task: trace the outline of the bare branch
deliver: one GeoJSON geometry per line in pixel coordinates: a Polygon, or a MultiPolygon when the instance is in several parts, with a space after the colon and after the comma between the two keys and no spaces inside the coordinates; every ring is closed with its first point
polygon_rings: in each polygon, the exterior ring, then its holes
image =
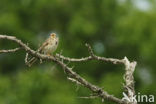
{"type": "Polygon", "coordinates": [[[62,55],[58,54],[56,54],[56,56],[64,60],[72,62],[82,62],[91,60],[95,60],[107,62],[110,62],[114,64],[123,64],[124,66],[125,63],[123,59],[119,59],[111,58],[101,57],[94,54],[92,49],[90,45],[88,44],[85,45],[89,48],[88,49],[90,56],[82,58],[72,58],[66,57],[62,55]]]}
{"type": "Polygon", "coordinates": [[[58,54],[56,54],[56,56],[64,60],[72,62],[82,62],[86,61],[93,60],[93,58],[91,56],[83,58],[78,59],[76,58],[72,58],[66,57],[62,55],[58,54]]]}
{"type": "Polygon", "coordinates": [[[25,64],[29,63],[28,62],[28,58],[29,54],[27,53],[26,52],[25,60],[25,64]]]}
{"type": "Polygon", "coordinates": [[[86,45],[85,43],[86,47],[88,47],[89,54],[93,57],[95,56],[92,49],[90,45],[86,43],[86,45]]]}
{"type": "MultiPolygon", "coordinates": [[[[125,72],[124,77],[125,83],[124,88],[125,86],[125,91],[126,91],[128,96],[130,100],[133,99],[134,95],[135,97],[135,93],[134,82],[135,84],[133,74],[135,70],[136,64],[138,64],[134,61],[135,62],[130,62],[127,58],[126,56],[124,59],[125,68],[125,72]]],[[[137,102],[133,101],[132,100],[131,104],[137,104],[137,102]]]]}
{"type": "Polygon", "coordinates": [[[77,98],[88,99],[92,99],[99,98],[99,96],[86,96],[84,97],[79,97],[77,98]]]}
{"type": "Polygon", "coordinates": [[[67,79],[74,83],[78,84],[79,85],[83,85],[81,83],[74,79],[69,77],[67,77],[67,79]]]}
{"type": "MultiPolygon", "coordinates": [[[[26,53],[27,53],[38,59],[47,60],[57,63],[58,65],[62,67],[70,79],[68,80],[72,80],[70,81],[78,83],[81,85],[82,85],[87,88],[94,93],[98,94],[96,95],[103,99],[107,99],[116,103],[121,104],[126,104],[126,102],[120,99],[109,94],[101,88],[89,82],[78,74],[72,70],[73,69],[69,67],[64,63],[58,59],[58,57],[62,59],[70,62],[80,62],[92,60],[96,60],[101,61],[110,62],[114,64],[124,64],[126,67],[126,71],[125,78],[126,86],[129,88],[131,88],[130,86],[132,86],[134,81],[133,74],[136,64],[135,62],[129,63],[127,62],[130,62],[126,60],[129,60],[125,58],[120,60],[118,59],[108,58],[97,56],[94,54],[92,48],[87,44],[85,45],[89,48],[88,49],[90,56],[83,58],[77,59],[73,58],[65,57],[62,55],[58,54],[56,55],[57,57],[49,56],[42,54],[41,54],[37,51],[32,50],[32,49],[25,44],[20,40],[13,36],[1,35],[0,34],[0,39],[5,39],[10,40],[16,43],[26,51],[26,53]],[[131,80],[128,80],[128,76],[130,76],[131,80]],[[132,83],[129,83],[130,82],[132,83]]],[[[27,62],[28,55],[26,55],[25,62],[27,62]]],[[[134,92],[134,87],[132,87],[132,92],[133,90],[134,92]]]]}
{"type": "Polygon", "coordinates": [[[0,50],[0,53],[13,53],[21,49],[22,48],[16,48],[14,49],[4,50],[0,50]]]}

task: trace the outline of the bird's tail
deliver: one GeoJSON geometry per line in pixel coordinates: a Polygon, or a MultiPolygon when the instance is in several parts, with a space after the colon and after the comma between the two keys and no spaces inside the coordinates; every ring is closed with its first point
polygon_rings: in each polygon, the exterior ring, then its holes
{"type": "Polygon", "coordinates": [[[31,65],[37,61],[37,58],[33,57],[26,63],[29,67],[33,66],[31,65]]]}

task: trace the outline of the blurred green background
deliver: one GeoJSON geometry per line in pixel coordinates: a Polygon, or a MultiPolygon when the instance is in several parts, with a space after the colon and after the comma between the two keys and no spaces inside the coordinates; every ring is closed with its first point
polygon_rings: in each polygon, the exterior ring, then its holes
{"type": "MultiPolygon", "coordinates": [[[[35,50],[47,38],[49,33],[53,32],[57,33],[60,39],[59,47],[56,52],[58,53],[62,52],[64,56],[80,58],[81,57],[88,56],[88,52],[85,43],[89,43],[93,48],[95,53],[100,56],[117,58],[121,59],[126,55],[131,61],[136,60],[138,63],[135,73],[136,89],[136,93],[151,95],[156,95],[156,75],[155,77],[156,69],[156,27],[156,0],[0,0],[0,34],[13,35],[25,42],[30,44],[28,45],[35,50]]],[[[101,99],[89,99],[89,100],[77,98],[83,96],[88,96],[92,93],[87,89],[76,85],[67,80],[65,73],[59,66],[54,63],[48,62],[43,62],[43,64],[36,63],[30,69],[24,64],[25,52],[20,50],[19,52],[6,54],[0,54],[0,104],[87,104],[85,103],[94,104],[102,104],[101,99]]],[[[69,66],[74,66],[74,71],[75,71],[92,83],[104,88],[109,93],[121,98],[122,98],[123,86],[122,88],[124,69],[123,65],[114,65],[110,63],[92,61],[79,63],[70,63],[69,66]]],[[[0,49],[8,49],[17,47],[17,45],[9,41],[4,40],[0,40],[0,49]]],[[[106,100],[105,101],[106,104],[115,104],[106,100]]]]}

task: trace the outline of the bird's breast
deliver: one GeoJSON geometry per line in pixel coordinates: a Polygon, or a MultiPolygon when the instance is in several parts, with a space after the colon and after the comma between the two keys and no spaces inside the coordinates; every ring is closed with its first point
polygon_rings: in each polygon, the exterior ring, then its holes
{"type": "Polygon", "coordinates": [[[44,52],[45,54],[49,53],[53,53],[57,48],[58,44],[57,40],[52,40],[50,41],[49,41],[47,46],[45,47],[44,52]],[[56,45],[56,43],[57,43],[57,44],[56,45]]]}

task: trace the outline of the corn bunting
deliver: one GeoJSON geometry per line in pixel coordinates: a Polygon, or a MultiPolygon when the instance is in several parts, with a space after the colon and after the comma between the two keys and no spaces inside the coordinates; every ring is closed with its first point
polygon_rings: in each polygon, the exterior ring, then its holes
{"type": "MultiPolygon", "coordinates": [[[[47,40],[41,45],[37,51],[38,52],[43,54],[48,55],[50,56],[52,52],[53,53],[57,48],[59,40],[55,33],[51,33],[47,40]]],[[[31,60],[27,62],[27,64],[29,67],[38,59],[34,57],[30,59],[31,60]]]]}

